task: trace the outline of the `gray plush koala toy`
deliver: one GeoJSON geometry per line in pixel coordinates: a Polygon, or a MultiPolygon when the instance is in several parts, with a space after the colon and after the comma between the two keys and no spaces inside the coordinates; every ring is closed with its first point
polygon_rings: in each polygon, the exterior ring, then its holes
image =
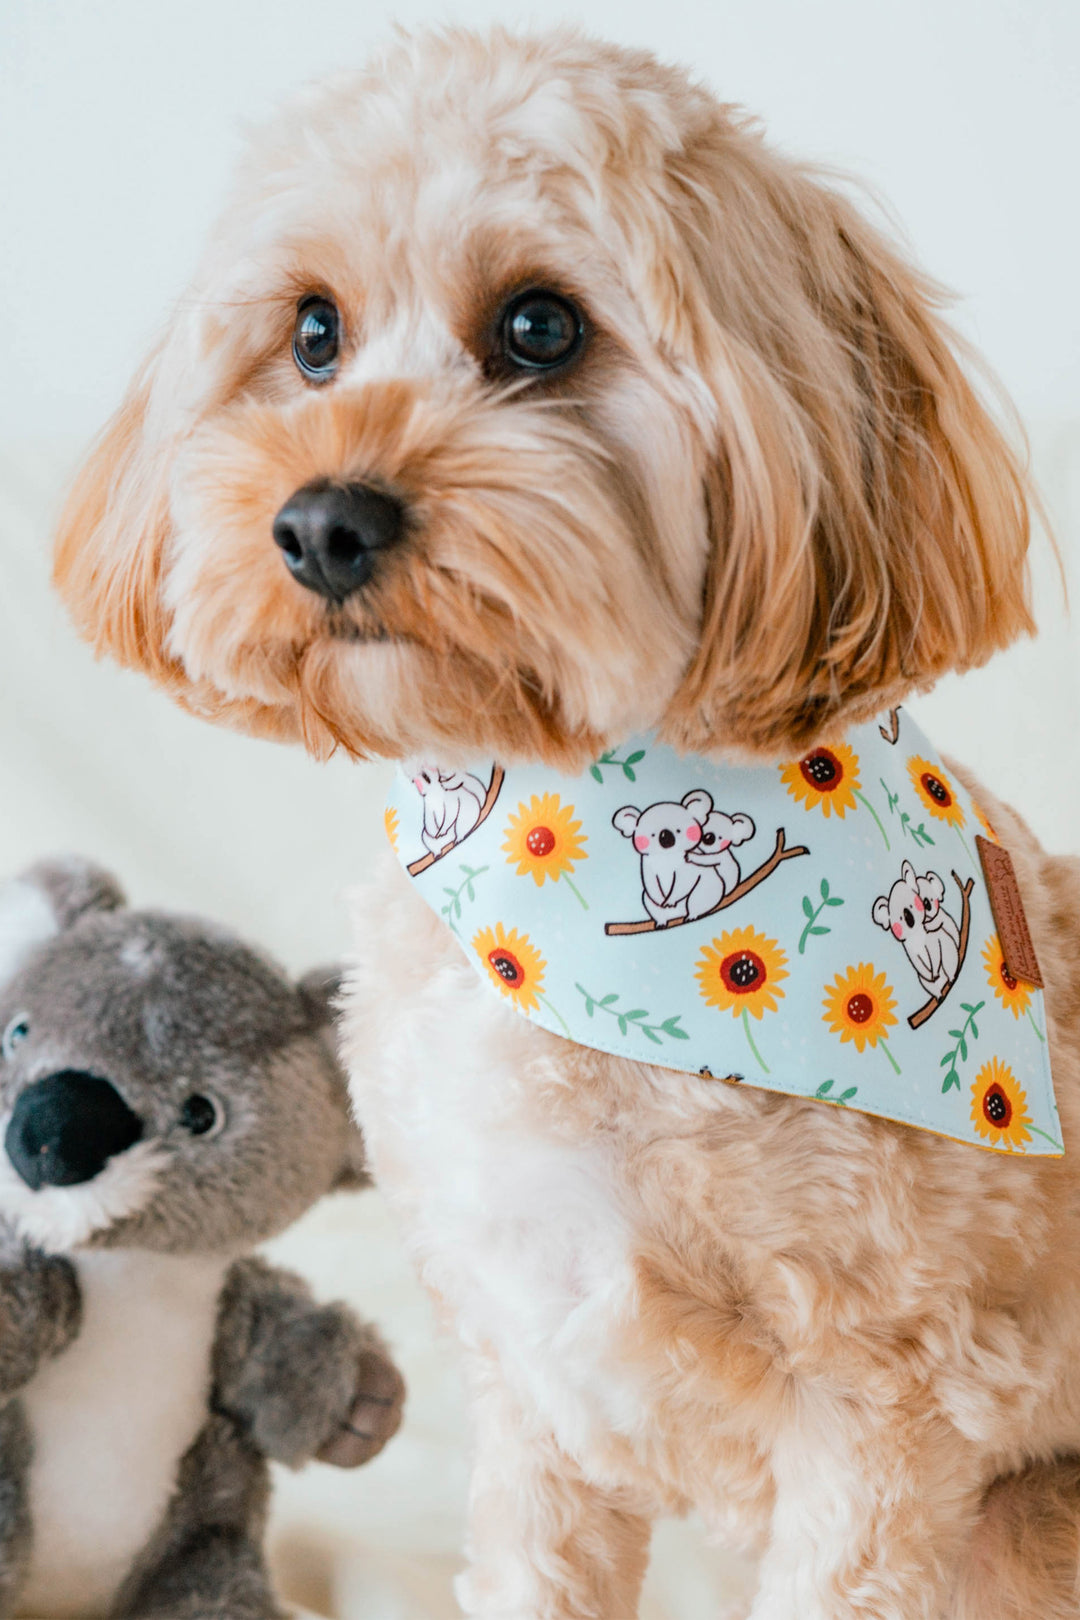
{"type": "Polygon", "coordinates": [[[278,1616],[261,1548],[269,1489],[269,1457],[297,1467],[312,1457],[350,1467],[373,1457],[398,1427],[405,1387],[378,1335],[340,1305],[317,1307],[301,1280],[252,1258],[251,1251],[333,1188],[364,1184],[363,1153],[330,1037],[332,981],[317,975],[293,984],[265,957],[204,920],[129,909],[111,876],[72,859],[32,868],[0,892],[0,1615],[266,1620],[278,1616]]]}

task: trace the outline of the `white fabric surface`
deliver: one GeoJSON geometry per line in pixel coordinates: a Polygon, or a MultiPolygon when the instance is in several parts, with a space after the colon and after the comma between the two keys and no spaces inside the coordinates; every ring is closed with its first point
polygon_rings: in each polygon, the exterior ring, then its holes
{"type": "MultiPolygon", "coordinates": [[[[301,755],[216,730],[180,713],[138,677],[92,662],[47,589],[47,534],[72,458],[51,446],[0,453],[0,871],[10,871],[41,855],[68,849],[94,856],[119,871],[135,901],[206,911],[265,943],[296,971],[337,955],[345,945],[340,890],[362,877],[379,846],[386,767],[317,766],[301,755]]],[[[345,1296],[382,1325],[410,1381],[410,1402],[404,1431],[375,1463],[350,1475],[317,1466],[279,1480],[273,1537],[276,1564],[289,1597],[315,1611],[349,1620],[441,1620],[456,1613],[449,1582],[458,1561],[467,1466],[464,1413],[453,1348],[433,1335],[430,1313],[375,1193],[331,1200],[273,1245],[274,1255],[305,1272],[324,1296],[345,1296]]],[[[1060,589],[1043,547],[1036,562],[1044,636],[913,706],[940,748],[963,759],[1022,811],[1049,847],[1080,850],[1080,640],[1062,616],[1060,589]]],[[[747,1591],[748,1569],[707,1547],[695,1525],[661,1528],[648,1581],[645,1620],[719,1620],[747,1591]]],[[[1063,424],[1040,437],[1038,464],[1065,548],[1080,529],[1080,432],[1063,424]]]]}

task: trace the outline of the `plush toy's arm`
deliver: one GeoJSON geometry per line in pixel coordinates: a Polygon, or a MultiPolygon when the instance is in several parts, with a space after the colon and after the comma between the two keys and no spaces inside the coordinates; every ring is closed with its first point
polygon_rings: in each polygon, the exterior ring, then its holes
{"type": "Polygon", "coordinates": [[[0,1239],[0,1396],[9,1396],[30,1382],[42,1361],[61,1352],[77,1334],[81,1317],[81,1296],[75,1271],[70,1261],[0,1239]]]}
{"type": "Polygon", "coordinates": [[[360,1322],[345,1305],[316,1306],[303,1279],[255,1260],[243,1260],[231,1269],[222,1298],[216,1343],[214,1405],[236,1420],[263,1454],[296,1468],[314,1457],[344,1467],[356,1466],[372,1458],[399,1428],[405,1385],[375,1329],[360,1322]]]}

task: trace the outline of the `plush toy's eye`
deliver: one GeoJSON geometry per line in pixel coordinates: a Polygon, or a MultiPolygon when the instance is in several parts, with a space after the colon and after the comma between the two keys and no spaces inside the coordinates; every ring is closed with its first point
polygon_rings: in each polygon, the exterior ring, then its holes
{"type": "Polygon", "coordinates": [[[208,1094],[192,1094],[183,1103],[180,1114],[180,1122],[192,1135],[204,1137],[218,1133],[224,1127],[225,1119],[224,1108],[217,1098],[208,1094]]]}
{"type": "Polygon", "coordinates": [[[5,1058],[10,1058],[15,1049],[30,1035],[30,1025],[28,1017],[24,1014],[20,1014],[11,1020],[4,1031],[0,1045],[0,1050],[5,1058]]]}
{"type": "Polygon", "coordinates": [[[502,317],[501,336],[505,357],[518,368],[536,371],[549,370],[564,364],[578,351],[584,335],[584,325],[580,314],[570,302],[559,295],[538,288],[518,295],[507,307],[502,317]]]}
{"type": "Polygon", "coordinates": [[[340,348],[340,320],[337,308],[329,299],[321,296],[310,296],[300,301],[293,333],[292,350],[295,362],[302,373],[311,380],[321,382],[327,381],[335,370],[340,348]]]}

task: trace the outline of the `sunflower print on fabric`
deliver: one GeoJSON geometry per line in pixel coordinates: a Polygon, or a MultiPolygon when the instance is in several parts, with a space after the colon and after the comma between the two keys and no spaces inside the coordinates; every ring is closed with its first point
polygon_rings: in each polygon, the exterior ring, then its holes
{"type": "Polygon", "coordinates": [[[904,710],[885,726],[870,721],[784,759],[746,764],[680,752],[650,733],[612,739],[608,753],[571,776],[542,763],[471,762],[438,781],[448,800],[458,777],[475,783],[476,816],[465,861],[442,864],[433,849],[429,797],[404,770],[396,778],[386,829],[419,896],[456,934],[465,957],[502,1008],[582,1047],[653,1066],[635,1083],[688,1089],[720,1076],[779,1094],[821,1100],[986,1149],[1046,1156],[1063,1153],[1041,989],[1009,974],[973,834],[984,822],[968,789],[904,710]]]}
{"type": "Polygon", "coordinates": [[[1031,1002],[1031,991],[1029,987],[1012,976],[1006,964],[999,937],[996,933],[986,943],[982,955],[989,984],[1004,1008],[1018,1018],[1027,1013],[1031,1002]]]}
{"type": "Polygon", "coordinates": [[[1000,839],[996,830],[977,801],[973,799],[970,805],[986,837],[995,843],[1000,843],[1000,839]]]}
{"type": "Polygon", "coordinates": [[[575,819],[574,806],[562,804],[559,794],[532,795],[529,804],[520,803],[516,814],[511,815],[506,826],[502,851],[519,876],[531,876],[538,888],[548,880],[555,882],[563,878],[585,908],[586,903],[570,879],[575,867],[587,858],[586,836],[581,833],[582,821],[575,819]]]}
{"type": "Polygon", "coordinates": [[[855,808],[856,794],[860,786],[858,757],[849,745],[838,743],[830,747],[819,746],[801,759],[780,768],[781,779],[791,796],[807,810],[820,810],[825,817],[836,816],[843,820],[847,811],[855,808]]]}
{"type": "MultiPolygon", "coordinates": [[[[844,1043],[853,1042],[860,1054],[868,1045],[875,1047],[887,1041],[889,1029],[898,1022],[894,1014],[897,1003],[884,972],[876,973],[872,964],[862,963],[850,967],[827,986],[823,1004],[825,1021],[844,1043]]],[[[884,1049],[893,1067],[898,1067],[888,1048],[885,1044],[884,1049]]]]}
{"type": "Polygon", "coordinates": [[[391,806],[387,806],[384,811],[384,827],[387,839],[396,854],[398,850],[399,818],[397,811],[391,806]]]}
{"type": "Polygon", "coordinates": [[[506,930],[500,921],[493,927],[480,930],[473,938],[472,945],[496,987],[523,1011],[536,1010],[543,988],[546,963],[527,935],[513,928],[506,930]]]}
{"type": "Polygon", "coordinates": [[[1031,1138],[1029,1127],[1033,1124],[1029,1111],[1026,1093],[1019,1085],[1010,1067],[993,1057],[983,1066],[971,1088],[971,1118],[975,1131],[993,1146],[1022,1151],[1031,1138]]]}
{"type": "Polygon", "coordinates": [[[724,933],[702,948],[695,971],[700,995],[708,1006],[731,1013],[741,1019],[748,1044],[760,1068],[767,1074],[769,1069],[754,1040],[749,1021],[750,1015],[760,1021],[766,1012],[775,1012],[784,993],[780,983],[788,977],[787,956],[777,942],[749,927],[724,933]]]}
{"type": "Polygon", "coordinates": [[[908,759],[907,764],[908,775],[921,801],[931,815],[957,828],[963,827],[965,823],[965,814],[952,783],[940,766],[917,755],[908,759]]]}
{"type": "Polygon", "coordinates": [[[749,927],[725,933],[702,948],[695,975],[706,1004],[739,1016],[745,1011],[760,1020],[766,1011],[775,1011],[784,992],[778,985],[788,977],[786,954],[776,942],[749,927]]]}

